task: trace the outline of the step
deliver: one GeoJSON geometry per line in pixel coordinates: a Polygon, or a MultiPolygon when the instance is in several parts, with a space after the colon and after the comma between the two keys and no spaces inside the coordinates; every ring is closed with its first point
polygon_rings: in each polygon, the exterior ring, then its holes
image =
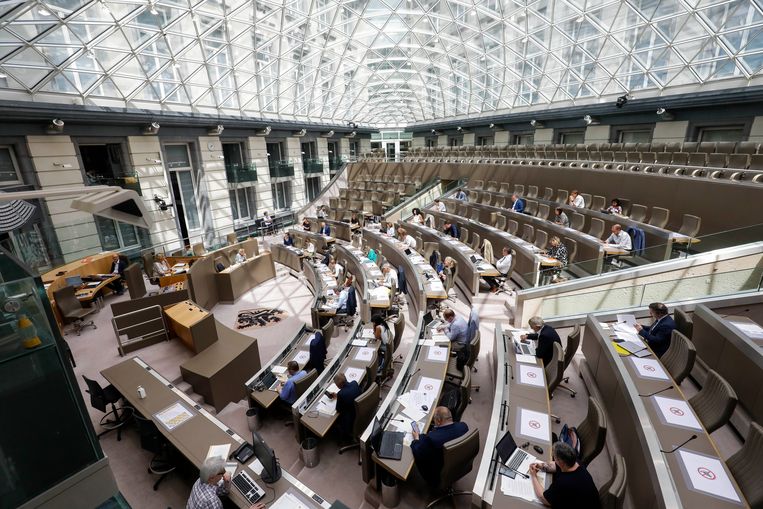
{"type": "Polygon", "coordinates": [[[190,384],[182,380],[178,382],[173,382],[173,385],[181,391],[186,394],[190,394],[193,392],[193,388],[190,384]]]}

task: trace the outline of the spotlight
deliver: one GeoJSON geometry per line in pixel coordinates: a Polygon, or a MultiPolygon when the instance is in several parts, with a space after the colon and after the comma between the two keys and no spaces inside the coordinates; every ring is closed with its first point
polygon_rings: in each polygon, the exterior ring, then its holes
{"type": "Polygon", "coordinates": [[[436,130],[435,129],[431,129],[431,134],[435,135],[436,134],[436,130]]]}
{"type": "Polygon", "coordinates": [[[462,132],[463,130],[462,126],[457,126],[457,128],[456,128],[458,132],[462,132]]]}
{"type": "Polygon", "coordinates": [[[657,109],[656,113],[657,115],[661,115],[665,114],[666,110],[664,107],[661,107],[657,109]]]}
{"type": "Polygon", "coordinates": [[[495,128],[495,124],[494,123],[490,123],[492,124],[489,124],[489,129],[493,129],[495,128]]]}
{"type": "Polygon", "coordinates": [[[167,204],[165,200],[157,195],[155,195],[153,199],[153,200],[157,205],[161,211],[167,211],[172,204],[167,204]]]}
{"type": "Polygon", "coordinates": [[[595,118],[587,114],[583,117],[583,121],[584,121],[586,125],[598,125],[599,123],[598,119],[595,118]]]}
{"type": "Polygon", "coordinates": [[[143,127],[142,132],[142,134],[147,135],[155,135],[159,132],[160,126],[161,125],[157,122],[153,122],[143,127]]]}
{"type": "Polygon", "coordinates": [[[625,94],[617,98],[616,102],[616,106],[617,108],[621,108],[626,105],[629,99],[629,95],[625,94]]]}
{"type": "Polygon", "coordinates": [[[543,128],[544,126],[541,122],[536,120],[537,119],[533,119],[530,121],[530,125],[535,128],[543,128]]]}
{"type": "Polygon", "coordinates": [[[673,120],[675,119],[675,115],[663,107],[661,107],[657,109],[656,113],[661,119],[662,120],[668,121],[673,120]]]}
{"type": "Polygon", "coordinates": [[[47,127],[47,132],[53,134],[63,132],[64,126],[65,125],[64,121],[58,118],[54,118],[51,122],[47,127]]]}
{"type": "Polygon", "coordinates": [[[220,124],[218,124],[218,125],[209,129],[207,133],[210,136],[220,136],[221,134],[224,130],[224,126],[220,124]]]}

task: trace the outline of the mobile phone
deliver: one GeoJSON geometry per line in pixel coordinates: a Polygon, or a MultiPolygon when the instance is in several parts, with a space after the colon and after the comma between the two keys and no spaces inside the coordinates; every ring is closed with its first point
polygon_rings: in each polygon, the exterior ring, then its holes
{"type": "Polygon", "coordinates": [[[411,422],[412,431],[416,433],[419,433],[419,430],[418,423],[414,421],[411,422]]]}

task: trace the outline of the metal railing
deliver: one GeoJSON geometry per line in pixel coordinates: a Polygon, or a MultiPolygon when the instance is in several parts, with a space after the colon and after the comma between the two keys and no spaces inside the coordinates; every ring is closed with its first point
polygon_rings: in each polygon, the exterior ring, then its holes
{"type": "Polygon", "coordinates": [[[280,160],[273,162],[269,162],[269,170],[271,178],[292,177],[294,176],[294,165],[291,161],[287,160],[280,160]]]}
{"type": "Polygon", "coordinates": [[[246,164],[226,164],[225,168],[226,172],[226,176],[229,183],[238,183],[253,182],[257,181],[257,172],[255,163],[248,163],[246,164]]]}
{"type": "Polygon", "coordinates": [[[319,159],[303,159],[303,170],[305,174],[322,173],[324,169],[323,166],[323,162],[319,159]]]}

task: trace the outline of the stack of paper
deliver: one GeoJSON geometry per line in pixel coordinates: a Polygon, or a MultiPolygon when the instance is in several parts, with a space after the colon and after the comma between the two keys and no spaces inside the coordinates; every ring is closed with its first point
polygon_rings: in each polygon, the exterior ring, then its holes
{"type": "Polygon", "coordinates": [[[351,345],[357,347],[363,347],[367,346],[368,342],[366,339],[354,339],[351,341],[351,345]]]}
{"type": "Polygon", "coordinates": [[[226,443],[228,444],[210,445],[206,458],[207,459],[214,457],[220,457],[227,460],[231,447],[231,443],[226,443]]]}
{"type": "Polygon", "coordinates": [[[373,357],[376,350],[370,347],[363,347],[358,350],[355,356],[355,360],[366,362],[370,361],[373,357]]]}
{"type": "MultiPolygon", "coordinates": [[[[621,332],[634,335],[638,335],[638,331],[636,329],[632,324],[628,323],[617,323],[613,325],[614,332],[621,332]]],[[[635,317],[634,320],[635,322],[635,317]]]]}
{"type": "MultiPolygon", "coordinates": [[[[436,398],[438,397],[442,383],[441,380],[428,377],[422,377],[418,384],[417,391],[422,393],[420,403],[426,405],[431,409],[436,398]]],[[[414,401],[416,404],[418,401],[414,401]]]]}
{"type": "Polygon", "coordinates": [[[363,328],[361,334],[361,338],[371,339],[375,339],[374,330],[369,328],[363,328]]]}
{"type": "Polygon", "coordinates": [[[538,359],[535,356],[522,354],[516,354],[516,360],[521,363],[532,364],[537,364],[536,360],[538,359]]]}
{"type": "Polygon", "coordinates": [[[442,282],[440,281],[435,280],[430,283],[430,287],[432,291],[444,291],[444,287],[442,282]]]}
{"type": "Polygon", "coordinates": [[[280,374],[285,373],[288,369],[284,366],[279,365],[275,365],[271,367],[271,369],[272,373],[277,375],[280,374]]]}
{"type": "MultiPolygon", "coordinates": [[[[516,497],[532,502],[540,503],[540,500],[536,498],[533,487],[532,480],[516,474],[514,480],[509,477],[502,475],[501,484],[501,490],[504,495],[516,497]]],[[[545,473],[540,472],[538,475],[541,484],[545,485],[545,473]]]]}
{"type": "Polygon", "coordinates": [[[438,347],[433,346],[428,348],[427,360],[438,362],[446,362],[448,358],[448,348],[438,347]]]}
{"type": "Polygon", "coordinates": [[[153,416],[164,426],[170,431],[192,418],[194,414],[189,410],[180,402],[176,402],[153,416]]]}
{"type": "Polygon", "coordinates": [[[325,393],[319,400],[317,407],[317,411],[321,414],[325,416],[332,416],[336,414],[336,398],[330,399],[325,393]]]}

